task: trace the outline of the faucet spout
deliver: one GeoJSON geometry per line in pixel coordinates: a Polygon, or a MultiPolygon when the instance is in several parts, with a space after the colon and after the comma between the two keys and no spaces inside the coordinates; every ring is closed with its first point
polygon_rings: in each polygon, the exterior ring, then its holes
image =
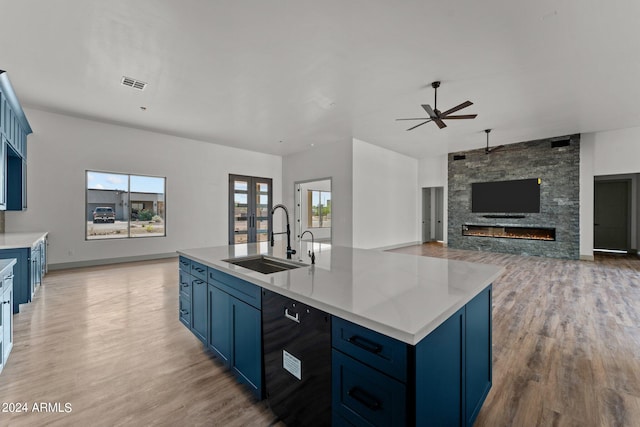
{"type": "Polygon", "coordinates": [[[286,251],[287,255],[287,259],[291,259],[292,255],[297,252],[291,248],[290,237],[291,231],[290,233],[290,228],[289,215],[288,210],[284,204],[278,204],[272,207],[271,213],[272,217],[276,210],[276,209],[280,208],[284,210],[286,219],[286,232],[280,232],[276,233],[272,231],[271,236],[271,246],[274,246],[275,242],[274,237],[275,234],[282,234],[286,233],[287,237],[287,249],[286,251]]]}
{"type": "Polygon", "coordinates": [[[311,259],[311,264],[315,264],[315,253],[313,247],[314,249],[314,237],[313,233],[309,230],[305,230],[300,236],[301,239],[306,233],[309,233],[311,235],[312,243],[312,248],[308,253],[308,254],[311,259]]]}

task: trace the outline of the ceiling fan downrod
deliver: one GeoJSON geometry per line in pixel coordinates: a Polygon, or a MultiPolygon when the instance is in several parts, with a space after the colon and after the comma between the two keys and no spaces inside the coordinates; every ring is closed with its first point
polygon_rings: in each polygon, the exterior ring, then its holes
{"type": "Polygon", "coordinates": [[[434,111],[437,116],[439,116],[439,112],[440,113],[437,108],[437,88],[439,88],[441,82],[439,81],[435,81],[431,83],[432,87],[433,89],[434,87],[434,111]]]}
{"type": "Polygon", "coordinates": [[[485,154],[489,154],[490,153],[489,144],[489,134],[491,130],[492,129],[485,129],[486,137],[486,145],[485,154]]]}

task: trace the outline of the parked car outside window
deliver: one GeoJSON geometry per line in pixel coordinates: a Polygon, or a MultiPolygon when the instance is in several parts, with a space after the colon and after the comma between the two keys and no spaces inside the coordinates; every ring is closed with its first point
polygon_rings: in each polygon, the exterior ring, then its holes
{"type": "Polygon", "coordinates": [[[115,213],[111,207],[96,207],[93,213],[93,223],[104,222],[111,223],[115,223],[115,213]]]}

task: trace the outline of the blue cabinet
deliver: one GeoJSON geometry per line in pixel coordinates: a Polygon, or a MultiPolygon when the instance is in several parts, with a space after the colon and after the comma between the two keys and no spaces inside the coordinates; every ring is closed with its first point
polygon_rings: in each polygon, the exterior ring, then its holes
{"type": "Polygon", "coordinates": [[[26,210],[26,165],[27,151],[26,147],[27,137],[32,131],[20,104],[5,71],[0,70],[0,142],[2,146],[0,150],[1,159],[0,164],[0,210],[26,210]]]}
{"type": "Polygon", "coordinates": [[[262,399],[263,395],[262,373],[263,369],[262,338],[262,325],[260,305],[260,287],[221,272],[210,268],[209,273],[209,347],[235,375],[239,382],[245,384],[248,388],[258,399],[262,399]],[[256,294],[259,296],[256,302],[252,296],[256,294]]]}
{"type": "Polygon", "coordinates": [[[491,315],[492,295],[492,290],[490,286],[466,305],[465,310],[465,347],[464,351],[465,357],[465,371],[466,426],[472,426],[492,386],[492,319],[491,315]]]}
{"type": "Polygon", "coordinates": [[[333,347],[332,366],[333,425],[373,426],[396,425],[472,426],[492,385],[491,354],[491,286],[489,286],[422,340],[414,347],[338,318],[333,319],[332,343],[333,347]]]}
{"type": "Polygon", "coordinates": [[[0,250],[0,259],[8,259],[15,258],[17,262],[14,268],[14,286],[13,313],[18,313],[20,304],[30,303],[37,289],[41,285],[46,266],[46,260],[47,240],[46,236],[36,241],[31,247],[7,249],[0,250]]]}
{"type": "Polygon", "coordinates": [[[191,331],[206,345],[207,343],[208,326],[207,303],[207,282],[199,278],[192,278],[191,285],[192,316],[191,331]]]}
{"type": "Polygon", "coordinates": [[[462,426],[464,417],[463,408],[462,382],[463,378],[463,339],[465,312],[464,307],[453,315],[419,343],[415,348],[416,370],[416,390],[415,397],[416,419],[428,421],[430,425],[447,426],[462,426]]]}
{"type": "Polygon", "coordinates": [[[261,312],[254,307],[233,297],[230,298],[231,308],[230,327],[231,333],[232,349],[231,368],[240,382],[244,383],[258,399],[262,399],[262,343],[261,312]]]}
{"type": "Polygon", "coordinates": [[[239,382],[243,383],[259,399],[263,399],[263,380],[262,329],[260,287],[215,269],[209,268],[198,262],[181,256],[179,260],[180,274],[180,319],[234,374],[239,382]]]}
{"type": "Polygon", "coordinates": [[[231,317],[231,311],[230,295],[213,285],[209,285],[209,311],[210,327],[209,332],[209,347],[219,358],[226,366],[230,366],[232,354],[231,337],[231,329],[229,320],[231,317]]]}
{"type": "Polygon", "coordinates": [[[191,287],[192,278],[189,273],[190,269],[190,261],[183,257],[179,257],[179,263],[180,267],[179,272],[179,320],[189,329],[191,329],[192,320],[191,305],[191,287]]]}
{"type": "Polygon", "coordinates": [[[0,372],[3,370],[13,346],[13,318],[12,314],[13,296],[13,280],[14,276],[13,269],[16,260],[3,260],[0,275],[0,372]]]}

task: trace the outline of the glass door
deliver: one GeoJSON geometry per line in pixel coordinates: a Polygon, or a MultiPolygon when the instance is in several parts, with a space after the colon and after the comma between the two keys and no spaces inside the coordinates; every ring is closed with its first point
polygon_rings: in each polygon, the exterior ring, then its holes
{"type": "Polygon", "coordinates": [[[268,241],[271,228],[272,182],[271,178],[263,178],[235,175],[229,175],[229,244],[236,244],[268,241]]]}

